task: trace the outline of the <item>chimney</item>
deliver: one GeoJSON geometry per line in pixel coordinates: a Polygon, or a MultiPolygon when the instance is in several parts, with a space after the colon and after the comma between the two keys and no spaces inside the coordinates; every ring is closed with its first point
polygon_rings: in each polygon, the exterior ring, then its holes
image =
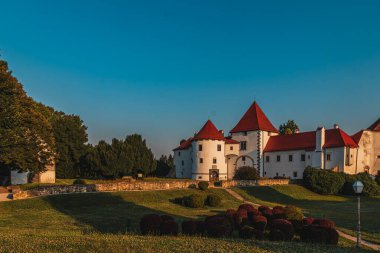
{"type": "Polygon", "coordinates": [[[334,125],[334,129],[339,129],[339,126],[336,122],[334,125]]]}
{"type": "Polygon", "coordinates": [[[316,131],[316,151],[318,152],[322,152],[323,147],[325,143],[325,129],[322,125],[321,127],[318,127],[316,131]]]}
{"type": "Polygon", "coordinates": [[[219,130],[219,131],[224,137],[224,130],[219,130]]]}

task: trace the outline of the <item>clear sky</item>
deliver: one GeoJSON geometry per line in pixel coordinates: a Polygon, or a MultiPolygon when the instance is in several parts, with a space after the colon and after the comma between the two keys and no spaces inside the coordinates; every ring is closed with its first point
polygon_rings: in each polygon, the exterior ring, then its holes
{"type": "Polygon", "coordinates": [[[113,137],[121,138],[136,132],[142,134],[156,155],[169,154],[182,138],[189,137],[210,117],[217,127],[228,132],[237,122],[255,98],[275,127],[289,119],[294,119],[303,131],[316,129],[320,124],[330,128],[336,122],[349,134],[368,126],[380,116],[380,1],[351,0],[333,1],[221,1],[173,1],[156,0],[146,1],[99,1],[89,0],[35,1],[0,0],[0,52],[30,96],[43,103],[68,113],[80,115],[88,127],[90,143],[95,143],[101,139],[109,140],[113,137]]]}

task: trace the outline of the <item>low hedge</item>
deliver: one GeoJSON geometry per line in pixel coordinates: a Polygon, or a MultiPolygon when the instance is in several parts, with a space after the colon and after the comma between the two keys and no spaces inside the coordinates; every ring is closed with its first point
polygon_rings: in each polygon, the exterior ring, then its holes
{"type": "Polygon", "coordinates": [[[205,197],[203,195],[199,194],[192,194],[192,195],[185,197],[182,202],[184,206],[194,208],[199,208],[204,207],[205,203],[205,197]]]}
{"type": "Polygon", "coordinates": [[[207,196],[206,201],[206,205],[210,206],[211,207],[217,207],[221,205],[222,200],[220,196],[213,194],[211,194],[207,196]]]}
{"type": "Polygon", "coordinates": [[[140,221],[140,230],[143,235],[156,235],[160,234],[160,227],[162,222],[162,218],[159,215],[155,214],[148,214],[144,216],[143,216],[140,221]]]}
{"type": "Polygon", "coordinates": [[[277,219],[270,222],[270,227],[271,231],[274,230],[279,230],[283,233],[284,237],[284,240],[291,241],[295,233],[294,227],[290,221],[283,219],[277,219]]]}
{"type": "Polygon", "coordinates": [[[206,191],[208,189],[209,185],[209,183],[205,181],[202,181],[198,183],[198,188],[201,190],[206,191]]]}
{"type": "Polygon", "coordinates": [[[212,237],[227,237],[231,236],[232,233],[234,228],[233,225],[233,221],[227,217],[226,216],[218,215],[214,215],[216,216],[211,216],[207,217],[205,221],[207,234],[212,237]]]}

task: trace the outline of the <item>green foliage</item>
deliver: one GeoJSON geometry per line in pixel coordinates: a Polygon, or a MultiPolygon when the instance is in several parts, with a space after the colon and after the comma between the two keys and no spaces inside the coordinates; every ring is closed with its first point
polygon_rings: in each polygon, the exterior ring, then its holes
{"type": "Polygon", "coordinates": [[[205,203],[205,197],[203,195],[199,194],[193,194],[187,197],[184,197],[183,201],[183,205],[187,206],[188,207],[195,208],[199,208],[204,207],[205,203]]]}
{"type": "Polygon", "coordinates": [[[85,185],[86,184],[85,180],[81,179],[75,179],[73,182],[74,185],[85,185]]]}
{"type": "Polygon", "coordinates": [[[121,140],[113,139],[110,145],[104,141],[100,141],[96,146],[90,148],[88,153],[85,158],[86,165],[84,173],[89,177],[119,178],[125,176],[135,176],[140,172],[146,175],[151,174],[157,166],[152,151],[147,147],[146,142],[141,136],[137,134],[126,136],[126,140],[121,140]]]}
{"type": "Polygon", "coordinates": [[[297,131],[295,130],[299,130],[299,128],[297,124],[296,124],[294,120],[288,120],[286,123],[282,124],[279,126],[279,130],[280,134],[293,134],[297,131]]]}
{"type": "Polygon", "coordinates": [[[286,205],[284,212],[285,210],[285,215],[286,219],[291,220],[297,220],[301,221],[304,217],[301,209],[295,206],[291,205],[287,206],[286,205]]]}
{"type": "Polygon", "coordinates": [[[157,160],[157,164],[156,169],[154,172],[155,176],[162,177],[167,176],[171,169],[172,170],[174,166],[174,163],[172,155],[169,155],[169,157],[163,155],[157,160]]]}
{"type": "Polygon", "coordinates": [[[28,97],[23,88],[16,78],[12,76],[12,72],[8,68],[6,61],[0,60],[0,154],[0,166],[2,170],[17,169],[23,171],[29,170],[34,173],[45,171],[48,166],[53,164],[55,151],[55,141],[52,132],[52,127],[49,121],[40,110],[39,105],[32,98],[28,97]]]}
{"type": "Polygon", "coordinates": [[[341,193],[347,195],[355,195],[355,193],[352,186],[354,182],[359,180],[363,183],[364,187],[362,193],[362,195],[367,196],[375,196],[380,195],[380,187],[376,182],[376,181],[372,179],[370,175],[366,173],[361,173],[354,175],[350,175],[346,174],[345,177],[345,183],[341,190],[341,193]]]}
{"type": "Polygon", "coordinates": [[[209,196],[208,194],[206,201],[206,205],[210,206],[211,207],[216,207],[220,206],[222,201],[221,197],[215,194],[210,194],[209,196]]]}
{"type": "Polygon", "coordinates": [[[259,176],[257,170],[253,167],[248,166],[244,166],[239,168],[235,171],[234,179],[241,180],[255,180],[259,179],[259,176]]]}
{"type": "Polygon", "coordinates": [[[319,169],[308,167],[304,170],[303,177],[303,182],[306,187],[311,190],[318,193],[323,194],[335,194],[339,193],[345,182],[344,173],[338,173],[326,170],[319,169]]]}
{"type": "Polygon", "coordinates": [[[201,190],[206,191],[208,189],[209,185],[209,183],[205,181],[202,181],[198,183],[198,188],[201,190]]]}

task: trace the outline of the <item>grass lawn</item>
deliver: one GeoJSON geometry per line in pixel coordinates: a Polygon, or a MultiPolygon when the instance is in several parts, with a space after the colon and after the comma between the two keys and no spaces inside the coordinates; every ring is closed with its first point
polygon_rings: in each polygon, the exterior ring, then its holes
{"type": "MultiPolygon", "coordinates": [[[[233,189],[245,198],[255,203],[271,206],[280,205],[294,205],[302,208],[304,212],[307,216],[318,217],[324,217],[329,218],[335,221],[337,225],[342,231],[355,236],[357,220],[357,197],[344,196],[322,195],[314,193],[299,185],[285,185],[283,186],[241,188],[235,188],[233,189]]],[[[362,235],[364,239],[378,243],[380,243],[380,197],[361,197],[361,215],[362,235]]]]}
{"type": "Polygon", "coordinates": [[[157,213],[173,215],[178,221],[191,218],[198,218],[220,212],[230,208],[235,208],[242,203],[235,199],[222,189],[210,189],[207,193],[194,189],[187,190],[150,191],[134,192],[97,193],[59,195],[0,203],[0,252],[201,252],[295,252],[355,252],[354,243],[341,239],[338,246],[308,245],[297,242],[287,243],[275,243],[267,241],[255,241],[235,239],[217,239],[181,236],[177,237],[144,237],[139,235],[138,226],[140,217],[147,213],[157,213]],[[176,197],[186,196],[194,192],[204,194],[213,193],[219,195],[223,198],[222,206],[218,208],[209,208],[193,209],[180,206],[168,201],[176,197]]]}

